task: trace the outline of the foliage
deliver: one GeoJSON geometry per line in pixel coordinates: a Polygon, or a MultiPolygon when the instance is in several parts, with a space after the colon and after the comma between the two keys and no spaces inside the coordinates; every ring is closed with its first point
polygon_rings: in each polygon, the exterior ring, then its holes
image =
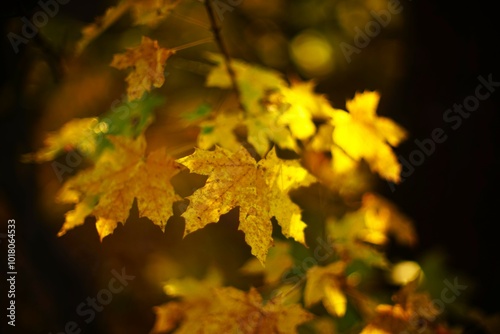
{"type": "MultiPolygon", "coordinates": [[[[425,293],[416,291],[420,276],[406,275],[405,284],[388,305],[388,298],[370,290],[369,282],[377,273],[390,271],[393,265],[383,252],[391,241],[407,246],[415,246],[417,239],[412,222],[387,200],[376,194],[365,181],[368,170],[388,181],[399,183],[401,169],[393,149],[407,137],[406,131],[391,119],[376,115],[380,94],[376,91],[355,92],[354,97],[346,101],[346,110],[333,106],[325,95],[315,92],[316,81],[291,78],[268,67],[229,57],[218,27],[213,26],[214,38],[222,53],[205,53],[197,60],[207,66],[205,88],[228,95],[223,104],[185,101],[183,122],[198,128],[190,153],[177,157],[165,147],[151,149],[147,131],[157,123],[152,114],[166,102],[152,94],[157,89],[183,80],[172,75],[166,78],[165,68],[183,47],[163,47],[166,43],[151,36],[141,36],[141,40],[113,51],[109,66],[126,73],[126,95],[118,106],[127,110],[118,117],[115,109],[96,117],[72,119],[47,137],[42,148],[26,156],[26,160],[41,162],[51,161],[68,152],[79,152],[89,164],[65,180],[57,196],[58,201],[76,205],[67,214],[58,236],[81,226],[87,217],[95,217],[99,238],[113,238],[113,232],[120,223],[126,224],[135,200],[140,216],[148,218],[164,232],[166,224],[175,213],[174,204],[190,202],[177,213],[185,220],[184,237],[196,233],[203,233],[206,226],[220,221],[222,217],[238,209],[238,227],[254,258],[241,266],[239,274],[245,277],[260,277],[246,287],[227,284],[225,277],[199,279],[188,275],[169,279],[163,286],[170,301],[154,308],[156,321],[151,333],[294,333],[298,331],[320,333],[337,332],[336,327],[351,330],[362,327],[361,333],[421,333],[413,324],[414,313],[426,321],[426,333],[446,333],[447,329],[425,293]],[[305,209],[323,210],[307,201],[307,193],[315,187],[344,203],[344,208],[335,212],[326,209],[319,215],[304,215],[305,209]],[[207,176],[205,183],[189,195],[181,195],[175,184],[191,182],[193,174],[207,176]],[[324,246],[324,257],[317,252],[317,242],[324,246]],[[305,270],[296,274],[297,265],[305,270]],[[314,231],[311,226],[319,224],[320,228],[314,231]]],[[[107,10],[102,17],[82,29],[82,38],[74,44],[74,57],[83,57],[94,41],[128,12],[131,26],[141,26],[146,33],[161,23],[175,7],[186,5],[181,1],[124,1],[107,10]]],[[[207,1],[207,11],[214,21],[214,7],[207,1]]]]}

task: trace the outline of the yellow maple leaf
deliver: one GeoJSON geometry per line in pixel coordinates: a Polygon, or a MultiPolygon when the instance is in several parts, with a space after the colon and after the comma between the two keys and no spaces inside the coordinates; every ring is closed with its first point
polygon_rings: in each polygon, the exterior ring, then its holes
{"type": "Polygon", "coordinates": [[[332,315],[340,317],[344,316],[346,310],[347,300],[345,295],[342,290],[342,285],[344,280],[345,262],[334,262],[324,267],[314,266],[307,271],[307,280],[304,295],[305,306],[309,307],[321,301],[329,313],[332,315]]]}
{"type": "MultiPolygon", "coordinates": [[[[268,92],[277,89],[282,86],[286,86],[286,82],[283,79],[280,73],[269,69],[265,69],[256,65],[252,65],[240,60],[232,60],[231,63],[236,75],[236,79],[241,95],[242,103],[248,113],[258,113],[263,109],[261,101],[268,92]]],[[[206,57],[218,65],[212,68],[206,79],[206,86],[211,87],[216,87],[228,89],[232,89],[232,83],[230,78],[222,55],[210,53],[206,57]]]]}
{"type": "Polygon", "coordinates": [[[380,96],[377,92],[372,92],[366,91],[362,93],[356,93],[355,98],[347,102],[346,107],[349,112],[336,112],[331,122],[334,127],[333,134],[333,142],[341,148],[348,156],[357,161],[363,158],[368,164],[372,170],[388,180],[399,183],[401,167],[391,148],[398,145],[406,136],[405,130],[389,119],[384,117],[377,117],[376,110],[380,96]]]}
{"type": "MultiPolygon", "coordinates": [[[[336,176],[340,178],[349,177],[356,169],[357,162],[345,153],[345,151],[335,144],[333,140],[333,133],[334,127],[328,123],[320,126],[318,131],[311,141],[310,144],[311,149],[318,151],[330,151],[332,156],[331,165],[331,169],[336,176]]],[[[333,115],[337,112],[336,110],[333,115]]]]}
{"type": "Polygon", "coordinates": [[[264,156],[270,149],[272,142],[276,143],[280,148],[287,149],[298,152],[298,146],[290,131],[283,125],[278,124],[279,113],[276,111],[263,111],[250,115],[246,115],[244,122],[248,130],[248,142],[253,145],[256,151],[260,156],[264,156]]]}
{"type": "Polygon", "coordinates": [[[365,215],[366,229],[361,232],[361,238],[366,241],[374,244],[383,245],[387,243],[387,235],[393,235],[399,243],[410,246],[414,246],[417,241],[417,236],[413,225],[409,219],[396,208],[396,206],[380,196],[370,193],[365,193],[362,199],[362,209],[365,215]]]}
{"type": "Polygon", "coordinates": [[[362,200],[362,205],[358,210],[346,213],[338,222],[333,219],[329,219],[327,223],[327,232],[332,239],[336,241],[334,244],[337,251],[344,254],[349,258],[362,260],[372,265],[383,267],[387,267],[387,261],[377,247],[386,245],[388,241],[388,235],[394,236],[399,243],[412,246],[416,243],[416,234],[413,226],[410,220],[401,213],[388,201],[372,193],[364,193],[362,200]]]}
{"type": "Polygon", "coordinates": [[[84,155],[91,155],[95,153],[97,145],[96,140],[96,134],[106,132],[107,124],[101,122],[100,124],[97,118],[83,118],[81,119],[73,119],[62,126],[58,131],[48,134],[44,142],[44,147],[32,154],[28,154],[24,156],[24,160],[29,161],[34,161],[39,163],[53,160],[62,151],[67,151],[77,149],[84,155]]]}
{"type": "Polygon", "coordinates": [[[235,151],[240,147],[240,143],[238,141],[234,132],[235,128],[241,123],[242,117],[241,113],[231,113],[219,112],[213,119],[202,121],[199,125],[201,129],[197,139],[198,147],[202,149],[210,149],[217,145],[222,147],[231,151],[235,151]]]}
{"type": "Polygon", "coordinates": [[[257,163],[243,147],[233,153],[219,147],[212,151],[197,149],[192,155],[176,160],[189,168],[191,172],[209,176],[204,187],[197,190],[189,197],[190,203],[187,209],[182,215],[186,221],[186,235],[204,227],[208,224],[217,222],[221,216],[236,207],[240,208],[239,219],[240,223],[239,227],[245,234],[245,242],[250,245],[252,252],[263,264],[269,249],[273,242],[271,236],[272,229],[271,218],[275,217],[281,227],[284,235],[292,238],[301,243],[305,243],[303,230],[307,226],[301,219],[301,209],[287,196],[290,191],[301,186],[307,186],[316,180],[296,160],[283,160],[278,158],[274,149],[269,152],[266,157],[257,163]]]}
{"type": "Polygon", "coordinates": [[[85,217],[92,214],[97,218],[96,227],[101,239],[113,232],[119,221],[123,223],[128,219],[130,209],[135,198],[137,198],[140,217],[147,217],[164,230],[166,222],[172,215],[172,203],[181,199],[175,192],[170,182],[171,177],[178,173],[180,168],[173,159],[167,156],[165,150],[157,150],[144,157],[146,142],[143,135],[134,140],[124,137],[118,137],[108,136],[115,148],[104,151],[92,168],[83,171],[67,181],[63,186],[58,195],[58,201],[66,203],[76,203],[75,209],[67,213],[65,222],[60,231],[59,236],[63,235],[69,230],[79,225],[83,224],[85,217]]]}
{"type": "Polygon", "coordinates": [[[418,274],[415,279],[406,284],[401,290],[394,295],[393,298],[395,305],[382,304],[377,306],[375,314],[360,334],[381,334],[404,333],[418,333],[431,334],[436,333],[433,322],[440,313],[427,293],[418,293],[416,291],[420,277],[418,274]]]}
{"type": "Polygon", "coordinates": [[[155,308],[157,316],[157,324],[151,333],[161,333],[156,329],[171,329],[176,319],[180,319],[179,312],[183,312],[179,327],[173,333],[180,334],[203,333],[207,334],[224,333],[236,333],[249,334],[254,333],[287,334],[297,333],[297,326],[314,318],[298,304],[284,305],[271,301],[264,305],[261,295],[253,288],[246,292],[230,287],[212,288],[210,295],[204,295],[197,299],[182,301],[173,305],[165,304],[155,308]]]}
{"type": "Polygon", "coordinates": [[[284,110],[281,114],[278,119],[279,124],[287,125],[295,138],[303,140],[312,136],[316,131],[316,127],[312,119],[331,119],[334,110],[324,96],[314,93],[314,81],[307,82],[298,82],[292,83],[291,87],[281,87],[279,92],[274,93],[274,99],[278,99],[277,104],[284,105],[284,110]]]}
{"type": "Polygon", "coordinates": [[[158,88],[162,86],[165,80],[164,73],[165,62],[175,52],[171,50],[159,47],[158,42],[147,37],[143,36],[140,45],[132,48],[128,48],[127,51],[121,54],[115,54],[110,65],[118,69],[124,69],[130,67],[134,68],[126,78],[128,84],[127,93],[130,101],[141,98],[144,92],[150,91],[152,87],[158,88]]]}
{"type": "MultiPolygon", "coordinates": [[[[313,119],[330,119],[334,110],[325,97],[313,92],[314,82],[294,83],[290,88],[278,72],[266,69],[238,60],[233,60],[232,63],[240,93],[241,102],[246,109],[242,119],[248,130],[247,140],[255,149],[260,156],[264,156],[269,150],[273,142],[282,149],[287,149],[298,152],[299,148],[296,141],[308,139],[315,133],[316,129],[313,119]]],[[[209,54],[208,58],[218,64],[213,67],[207,77],[206,85],[210,87],[218,87],[228,89],[233,87],[223,57],[216,54],[209,54]]]]}

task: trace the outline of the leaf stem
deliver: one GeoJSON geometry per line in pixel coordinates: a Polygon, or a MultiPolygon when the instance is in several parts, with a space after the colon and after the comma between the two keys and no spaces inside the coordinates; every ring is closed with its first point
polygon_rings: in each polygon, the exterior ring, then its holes
{"type": "Polygon", "coordinates": [[[220,50],[224,57],[226,68],[232,84],[233,89],[237,96],[241,110],[245,111],[245,109],[241,99],[241,93],[238,86],[234,69],[231,63],[231,59],[221,35],[221,30],[217,23],[215,16],[214,11],[212,4],[212,0],[204,0],[205,6],[210,21],[211,29],[213,33],[216,42],[220,50]]]}
{"type": "Polygon", "coordinates": [[[210,37],[206,38],[185,44],[169,49],[170,51],[174,51],[174,52],[192,47],[213,41],[214,39],[213,37],[210,37]]]}

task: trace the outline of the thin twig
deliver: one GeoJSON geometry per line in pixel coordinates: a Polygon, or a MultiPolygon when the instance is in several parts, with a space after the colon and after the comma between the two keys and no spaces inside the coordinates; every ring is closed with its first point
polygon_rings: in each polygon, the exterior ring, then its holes
{"type": "Polygon", "coordinates": [[[185,49],[195,46],[210,42],[212,42],[214,38],[213,37],[210,37],[203,39],[185,44],[175,47],[170,49],[170,51],[174,51],[174,52],[185,49]]]}
{"type": "Polygon", "coordinates": [[[174,12],[172,12],[172,15],[189,23],[191,23],[199,26],[207,30],[210,30],[211,27],[203,22],[187,16],[174,12]]]}
{"type": "Polygon", "coordinates": [[[211,29],[214,35],[217,44],[220,50],[224,57],[226,68],[229,76],[232,83],[233,89],[237,96],[241,110],[245,111],[245,109],[241,99],[241,93],[238,86],[235,72],[231,64],[231,59],[228,52],[220,33],[221,30],[217,23],[212,5],[211,0],[205,0],[204,2],[208,16],[210,21],[211,29]]]}

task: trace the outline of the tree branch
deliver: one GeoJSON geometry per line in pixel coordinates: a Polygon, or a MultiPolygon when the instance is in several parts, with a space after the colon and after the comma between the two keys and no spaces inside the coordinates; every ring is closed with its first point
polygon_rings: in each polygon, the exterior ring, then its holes
{"type": "Polygon", "coordinates": [[[241,97],[241,93],[238,86],[235,72],[231,64],[231,59],[228,52],[220,33],[221,30],[217,23],[215,16],[214,11],[212,4],[212,0],[204,0],[205,6],[210,21],[211,29],[213,33],[216,42],[220,50],[224,57],[226,68],[232,84],[233,89],[237,96],[240,107],[245,112],[245,108],[242,102],[241,97]]]}

